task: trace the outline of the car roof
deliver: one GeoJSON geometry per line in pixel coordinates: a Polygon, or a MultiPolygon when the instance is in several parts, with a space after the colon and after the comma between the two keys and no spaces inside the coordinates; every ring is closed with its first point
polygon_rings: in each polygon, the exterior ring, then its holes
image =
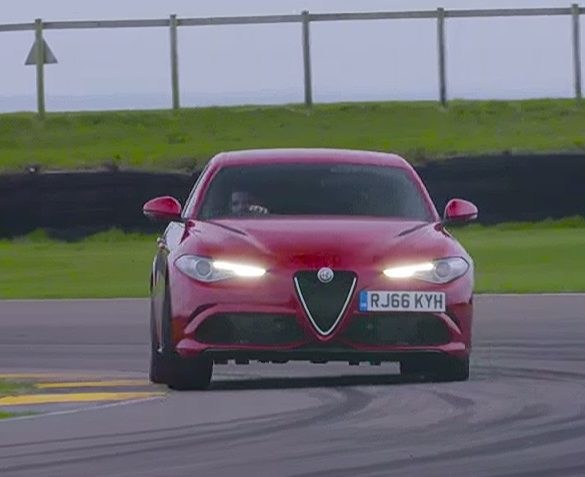
{"type": "Polygon", "coordinates": [[[287,163],[336,163],[359,164],[382,165],[405,168],[411,167],[406,160],[395,154],[379,152],[356,150],[316,148],[292,148],[288,149],[263,149],[223,152],[215,156],[212,161],[215,165],[220,167],[234,165],[270,164],[287,163]]]}

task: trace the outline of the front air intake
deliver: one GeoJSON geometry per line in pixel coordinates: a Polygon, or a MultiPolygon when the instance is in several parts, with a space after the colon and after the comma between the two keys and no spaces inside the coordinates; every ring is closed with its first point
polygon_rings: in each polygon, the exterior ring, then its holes
{"type": "Polygon", "coordinates": [[[372,346],[436,346],[448,343],[451,338],[449,330],[444,321],[434,314],[430,313],[416,313],[394,312],[396,313],[362,314],[355,316],[343,334],[344,338],[356,344],[372,346]]]}
{"type": "Polygon", "coordinates": [[[261,345],[265,346],[290,344],[304,339],[304,334],[294,315],[283,315],[259,313],[220,313],[207,318],[197,329],[195,333],[195,340],[210,344],[235,345],[261,345]]]}

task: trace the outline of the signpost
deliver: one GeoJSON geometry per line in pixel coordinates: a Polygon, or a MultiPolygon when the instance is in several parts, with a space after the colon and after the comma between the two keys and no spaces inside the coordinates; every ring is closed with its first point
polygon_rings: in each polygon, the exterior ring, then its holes
{"type": "Polygon", "coordinates": [[[173,14],[170,18],[170,35],[171,57],[171,69],[172,91],[172,100],[173,110],[179,110],[180,106],[179,76],[178,67],[178,40],[177,29],[178,23],[177,16],[173,14]]]}
{"type": "Polygon", "coordinates": [[[310,26],[309,11],[302,11],[302,39],[303,53],[304,75],[305,106],[309,108],[312,107],[313,100],[312,95],[311,61],[310,48],[310,26]]]}
{"type": "Polygon", "coordinates": [[[43,25],[41,19],[35,19],[35,41],[24,64],[27,65],[36,65],[37,102],[38,113],[40,118],[44,120],[45,114],[44,72],[44,64],[57,64],[57,59],[46,42],[43,37],[43,25]]]}

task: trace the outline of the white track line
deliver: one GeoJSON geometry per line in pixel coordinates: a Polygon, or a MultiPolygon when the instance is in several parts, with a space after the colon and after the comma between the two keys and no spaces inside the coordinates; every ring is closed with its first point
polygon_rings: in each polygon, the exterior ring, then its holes
{"type": "Polygon", "coordinates": [[[36,419],[47,417],[81,413],[83,412],[99,410],[110,408],[142,403],[157,400],[163,399],[167,396],[155,396],[146,398],[99,405],[70,410],[42,413],[31,415],[6,418],[2,419],[0,422],[4,423],[23,420],[36,419]]]}

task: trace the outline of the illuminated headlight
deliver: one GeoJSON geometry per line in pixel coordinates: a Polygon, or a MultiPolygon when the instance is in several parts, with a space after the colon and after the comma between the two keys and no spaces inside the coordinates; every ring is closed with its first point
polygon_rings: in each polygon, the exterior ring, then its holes
{"type": "Polygon", "coordinates": [[[451,257],[449,258],[439,259],[432,262],[426,262],[415,264],[385,269],[383,274],[392,279],[400,279],[413,278],[433,283],[443,284],[454,280],[465,274],[469,268],[469,263],[464,259],[460,257],[451,257]]]}
{"type": "Polygon", "coordinates": [[[243,277],[252,278],[264,276],[266,270],[259,267],[238,263],[223,261],[218,261],[208,258],[191,255],[185,255],[180,257],[176,260],[175,264],[179,270],[188,276],[197,280],[205,282],[213,282],[235,277],[243,277]]]}

